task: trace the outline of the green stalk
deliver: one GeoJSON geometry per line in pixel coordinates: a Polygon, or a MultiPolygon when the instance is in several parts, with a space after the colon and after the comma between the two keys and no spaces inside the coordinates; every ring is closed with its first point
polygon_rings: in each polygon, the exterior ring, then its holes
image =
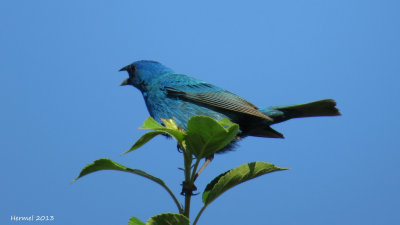
{"type": "MultiPolygon", "coordinates": [[[[188,151],[184,150],[183,151],[184,158],[185,174],[185,180],[183,184],[181,185],[186,185],[190,187],[191,185],[191,171],[192,157],[190,153],[188,151]]],[[[185,216],[189,219],[190,215],[190,209],[191,195],[192,195],[191,191],[186,191],[185,193],[184,191],[185,197],[185,202],[183,214],[185,216]]],[[[183,191],[185,188],[186,187],[183,187],[183,191]]]]}
{"type": "Polygon", "coordinates": [[[177,206],[178,207],[179,213],[183,213],[184,210],[182,208],[179,202],[171,190],[165,185],[161,185],[170,195],[177,206]]]}
{"type": "Polygon", "coordinates": [[[191,198],[191,194],[187,193],[185,193],[185,207],[183,215],[186,216],[189,220],[190,214],[190,206],[191,198]]]}
{"type": "Polygon", "coordinates": [[[197,169],[199,164],[201,160],[202,159],[198,159],[197,157],[192,173],[191,177],[191,181],[194,185],[195,177],[196,179],[197,169]]]}
{"type": "Polygon", "coordinates": [[[196,225],[201,215],[208,205],[206,203],[201,209],[197,215],[192,225],[196,225]]]}

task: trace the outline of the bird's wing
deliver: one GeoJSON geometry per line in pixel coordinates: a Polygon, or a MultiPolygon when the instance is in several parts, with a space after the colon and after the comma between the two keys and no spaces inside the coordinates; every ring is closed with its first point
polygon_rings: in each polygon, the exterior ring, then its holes
{"type": "Polygon", "coordinates": [[[200,83],[196,84],[184,85],[169,86],[165,86],[165,91],[166,89],[168,95],[172,96],[176,96],[193,102],[199,103],[218,108],[226,110],[238,112],[273,121],[273,119],[266,115],[260,112],[256,106],[244,99],[228,91],[224,90],[212,85],[205,83],[200,83]]]}

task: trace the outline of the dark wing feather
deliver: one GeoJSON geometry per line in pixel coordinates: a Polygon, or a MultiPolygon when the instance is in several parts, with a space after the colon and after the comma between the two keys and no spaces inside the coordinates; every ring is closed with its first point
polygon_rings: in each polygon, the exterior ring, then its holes
{"type": "Polygon", "coordinates": [[[232,93],[225,90],[219,89],[215,90],[211,85],[207,84],[198,84],[194,85],[186,85],[169,87],[165,87],[165,89],[169,95],[177,96],[194,102],[200,103],[218,108],[242,113],[254,116],[273,121],[273,119],[264,114],[260,112],[256,106],[242,98],[232,93]]]}

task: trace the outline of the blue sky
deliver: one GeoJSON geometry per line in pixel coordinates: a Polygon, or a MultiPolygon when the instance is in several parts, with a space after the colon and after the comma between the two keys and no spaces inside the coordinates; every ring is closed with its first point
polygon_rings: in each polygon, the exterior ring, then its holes
{"type": "MultiPolygon", "coordinates": [[[[84,166],[98,158],[110,158],[129,167],[141,169],[165,180],[175,193],[179,193],[184,175],[177,169],[183,162],[173,141],[159,137],[136,152],[121,156],[144,132],[137,129],[148,115],[141,95],[135,88],[118,86],[128,75],[117,71],[122,67],[139,59],[157,60],[179,72],[187,74],[232,91],[259,106],[293,104],[334,97],[343,116],[332,118],[310,118],[293,120],[273,126],[286,136],[286,140],[247,138],[236,151],[216,156],[213,162],[198,179],[197,186],[201,192],[212,178],[227,170],[251,161],[266,161],[291,170],[263,176],[228,191],[207,208],[198,224],[308,224],[365,224],[400,224],[400,174],[399,119],[400,25],[399,2],[386,0],[376,1],[255,1],[251,2],[211,1],[192,2],[182,1],[3,1],[0,8],[1,114],[0,144],[3,155],[0,167],[0,224],[18,224],[10,221],[10,216],[54,216],[56,220],[45,224],[125,224],[132,215],[144,221],[158,213],[176,211],[174,204],[160,187],[138,176],[110,171],[96,173],[70,184],[84,166]]],[[[200,195],[193,198],[192,215],[196,214],[202,205],[200,195]]]]}

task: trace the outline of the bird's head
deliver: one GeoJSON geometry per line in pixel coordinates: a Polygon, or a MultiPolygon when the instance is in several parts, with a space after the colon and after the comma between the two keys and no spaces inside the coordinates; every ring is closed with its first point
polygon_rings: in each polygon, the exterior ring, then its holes
{"type": "Polygon", "coordinates": [[[174,72],[160,63],[155,61],[145,60],[140,60],[142,61],[137,61],[120,69],[120,71],[128,71],[129,77],[122,82],[120,86],[128,85],[132,85],[142,91],[145,91],[149,85],[161,76],[167,74],[174,72]]]}

